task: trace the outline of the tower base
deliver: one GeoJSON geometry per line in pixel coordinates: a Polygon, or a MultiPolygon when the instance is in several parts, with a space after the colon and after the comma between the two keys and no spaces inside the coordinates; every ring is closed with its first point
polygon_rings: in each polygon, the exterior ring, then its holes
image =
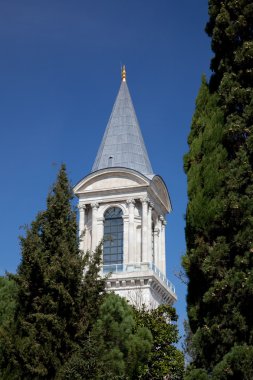
{"type": "Polygon", "coordinates": [[[163,274],[155,267],[153,263],[133,263],[135,264],[103,266],[103,273],[109,275],[106,284],[107,291],[112,291],[128,300],[128,302],[140,310],[144,304],[147,309],[153,309],[157,307],[161,304],[168,304],[173,305],[177,298],[173,284],[169,282],[163,274]]]}

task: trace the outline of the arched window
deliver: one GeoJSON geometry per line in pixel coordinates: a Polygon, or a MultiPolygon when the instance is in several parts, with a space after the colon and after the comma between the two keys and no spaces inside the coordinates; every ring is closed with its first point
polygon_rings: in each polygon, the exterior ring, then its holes
{"type": "Polygon", "coordinates": [[[103,256],[104,272],[108,267],[108,271],[113,271],[122,270],[121,265],[122,267],[123,261],[123,227],[122,210],[117,207],[111,207],[105,212],[104,217],[104,235],[103,256]]]}

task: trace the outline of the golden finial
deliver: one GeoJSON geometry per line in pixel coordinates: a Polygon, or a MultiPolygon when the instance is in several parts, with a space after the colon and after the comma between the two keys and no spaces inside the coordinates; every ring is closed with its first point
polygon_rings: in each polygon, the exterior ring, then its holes
{"type": "Polygon", "coordinates": [[[124,64],[121,71],[121,75],[122,81],[124,81],[125,83],[126,79],[126,68],[124,64]]]}

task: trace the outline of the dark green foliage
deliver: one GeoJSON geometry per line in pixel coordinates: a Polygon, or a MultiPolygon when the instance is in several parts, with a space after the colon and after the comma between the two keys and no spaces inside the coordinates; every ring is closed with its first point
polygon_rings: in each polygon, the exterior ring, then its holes
{"type": "MultiPolygon", "coordinates": [[[[212,39],[212,49],[215,54],[211,62],[211,68],[214,73],[211,80],[211,90],[217,91],[227,75],[232,74],[231,77],[246,87],[251,85],[253,79],[251,70],[253,63],[252,49],[253,33],[252,27],[253,19],[253,3],[249,0],[227,0],[223,1],[215,0],[209,0],[209,14],[210,18],[206,28],[207,33],[212,39]]],[[[232,86],[229,90],[231,101],[234,94],[231,90],[232,86]]],[[[233,102],[234,107],[236,102],[233,102]]],[[[229,95],[227,93],[223,95],[229,95]]]]}
{"type": "MultiPolygon", "coordinates": [[[[93,339],[100,345],[100,359],[103,364],[104,370],[107,374],[108,378],[112,379],[121,376],[127,379],[136,379],[140,368],[147,359],[152,343],[152,337],[150,331],[145,327],[136,327],[132,309],[123,298],[110,293],[107,297],[100,310],[99,318],[94,327],[92,333],[93,339]]],[[[104,379],[103,375],[97,378],[104,379]]]]}
{"type": "Polygon", "coordinates": [[[253,167],[253,137],[252,133],[253,111],[253,2],[245,0],[209,0],[209,11],[210,19],[207,25],[207,31],[212,40],[212,48],[215,54],[211,64],[213,72],[209,85],[203,81],[196,103],[196,108],[189,137],[189,152],[185,157],[185,168],[188,178],[188,192],[189,200],[186,218],[187,253],[183,260],[183,264],[189,279],[187,302],[189,322],[193,335],[192,340],[195,356],[193,365],[211,371],[235,345],[253,345],[253,315],[249,306],[253,301],[253,167]]]}
{"type": "Polygon", "coordinates": [[[106,277],[101,277],[102,253],[102,243],[100,243],[93,253],[87,252],[84,257],[84,267],[85,269],[83,278],[81,282],[80,289],[80,303],[78,327],[78,332],[77,336],[79,344],[82,344],[83,340],[87,338],[96,320],[97,320],[100,307],[103,302],[105,294],[105,289],[106,277]]]}
{"type": "Polygon", "coordinates": [[[62,166],[55,185],[47,200],[47,210],[38,214],[36,219],[26,231],[26,236],[21,238],[22,258],[17,274],[14,278],[18,288],[17,297],[17,308],[15,314],[15,322],[12,333],[13,345],[12,351],[10,354],[9,367],[6,372],[13,373],[17,372],[17,378],[54,378],[57,370],[73,348],[74,340],[77,329],[78,303],[83,264],[79,254],[77,232],[76,216],[71,207],[72,191],[67,179],[65,167],[62,166]]]}
{"type": "Polygon", "coordinates": [[[253,380],[253,346],[235,346],[229,353],[224,356],[223,360],[219,363],[217,365],[214,369],[212,375],[212,380],[253,380]]]}
{"type": "Polygon", "coordinates": [[[92,256],[88,252],[84,258],[81,257],[78,246],[76,215],[71,206],[72,190],[68,181],[64,164],[59,173],[57,181],[48,197],[46,211],[39,213],[36,219],[26,231],[26,236],[21,238],[22,258],[17,274],[14,278],[17,288],[17,295],[15,317],[4,340],[4,353],[5,363],[2,359],[2,378],[19,379],[55,379],[62,366],[88,334],[88,332],[98,313],[98,307],[103,298],[104,290],[104,280],[100,279],[99,275],[101,255],[101,245],[92,256]],[[83,278],[84,267],[87,272],[83,278]]]}
{"type": "Polygon", "coordinates": [[[179,340],[177,327],[173,322],[177,322],[177,316],[175,312],[175,309],[168,305],[162,305],[155,309],[148,311],[144,309],[142,310],[135,310],[135,315],[138,325],[148,328],[152,334],[153,338],[153,344],[149,359],[141,374],[140,379],[147,380],[163,379],[166,375],[170,380],[178,380],[182,379],[184,370],[184,358],[182,352],[177,349],[174,345],[179,340]]]}
{"type": "MultiPolygon", "coordinates": [[[[211,346],[215,347],[220,339],[220,334],[213,333],[213,341],[208,335],[207,352],[201,353],[205,346],[200,350],[198,346],[199,340],[203,341],[208,331],[209,323],[213,316],[218,319],[218,310],[221,311],[224,305],[224,297],[217,297],[213,283],[218,289],[222,287],[228,258],[228,249],[225,238],[219,236],[225,228],[222,218],[226,201],[224,177],[224,172],[227,156],[225,148],[221,144],[222,135],[223,115],[217,104],[217,94],[211,95],[204,79],[203,79],[196,105],[196,109],[189,138],[190,152],[185,157],[185,169],[188,175],[188,194],[189,200],[186,218],[186,227],[187,253],[183,260],[184,267],[189,279],[187,301],[190,327],[193,333],[194,350],[196,354],[195,361],[203,363],[206,357],[205,366],[210,361],[216,360],[216,351],[209,350],[211,346]]],[[[222,320],[223,316],[219,314],[222,320]]]]}
{"type": "MultiPolygon", "coordinates": [[[[11,328],[14,319],[14,315],[16,306],[16,300],[17,286],[13,280],[6,276],[7,277],[0,277],[0,376],[1,380],[3,377],[2,373],[2,369],[7,367],[9,362],[9,357],[8,359],[7,351],[11,351],[12,343],[9,335],[9,331],[11,328]]],[[[8,379],[7,377],[4,378],[8,379]]]]}
{"type": "Polygon", "coordinates": [[[152,345],[152,337],[150,331],[145,327],[137,327],[134,318],[133,309],[129,306],[125,300],[114,294],[108,294],[101,306],[98,318],[88,338],[84,343],[80,350],[76,351],[63,369],[64,377],[61,378],[72,380],[85,379],[95,380],[108,378],[114,380],[119,379],[126,380],[137,379],[140,372],[147,361],[152,345]]]}
{"type": "Polygon", "coordinates": [[[67,179],[65,167],[62,166],[55,185],[47,200],[47,210],[39,214],[35,222],[33,222],[25,238],[21,238],[22,254],[22,261],[18,271],[17,282],[19,286],[17,317],[17,333],[20,338],[17,343],[17,362],[22,371],[24,377],[29,377],[54,378],[57,370],[64,361],[73,347],[73,339],[77,330],[78,303],[76,301],[79,296],[80,284],[82,273],[82,264],[78,247],[76,216],[71,207],[72,191],[67,179]]]}
{"type": "Polygon", "coordinates": [[[78,248],[76,216],[71,206],[72,192],[66,174],[65,166],[62,166],[56,183],[48,197],[46,211],[39,213],[36,219],[26,231],[26,236],[21,238],[22,258],[17,274],[10,280],[6,278],[0,279],[0,343],[0,378],[8,380],[25,379],[67,379],[137,379],[147,361],[152,345],[152,337],[150,331],[145,327],[136,326],[133,309],[121,298],[113,294],[105,296],[105,278],[100,277],[102,254],[101,243],[92,254],[88,252],[82,257],[78,248]]]}
{"type": "Polygon", "coordinates": [[[202,369],[194,369],[189,371],[188,371],[184,377],[184,380],[211,380],[206,371],[202,369]]]}
{"type": "Polygon", "coordinates": [[[4,328],[5,326],[9,324],[9,322],[13,320],[14,313],[16,304],[16,294],[17,288],[15,282],[7,276],[5,277],[0,277],[0,329],[4,328]]]}

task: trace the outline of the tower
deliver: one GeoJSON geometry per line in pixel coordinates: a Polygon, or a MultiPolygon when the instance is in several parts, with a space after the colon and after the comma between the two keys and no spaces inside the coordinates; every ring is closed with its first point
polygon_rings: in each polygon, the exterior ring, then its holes
{"type": "Polygon", "coordinates": [[[167,188],[161,176],[154,174],[147,152],[135,112],[126,81],[125,65],[122,70],[122,78],[120,88],[91,172],[74,187],[74,193],[79,199],[78,207],[80,215],[79,219],[80,245],[81,251],[94,250],[101,240],[103,240],[103,273],[110,275],[107,281],[107,288],[126,298],[138,307],[144,304],[149,308],[153,308],[162,303],[173,303],[176,299],[175,289],[173,285],[166,277],[166,261],[165,240],[166,214],[171,212],[171,204],[167,188]]]}

